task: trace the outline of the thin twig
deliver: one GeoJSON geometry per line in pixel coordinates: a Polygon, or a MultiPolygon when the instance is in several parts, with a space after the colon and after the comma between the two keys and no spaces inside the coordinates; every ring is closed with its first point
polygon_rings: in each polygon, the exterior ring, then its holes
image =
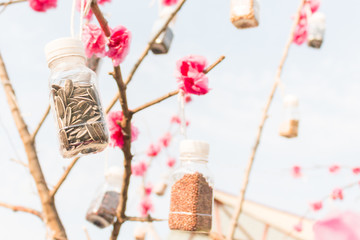
{"type": "Polygon", "coordinates": [[[70,164],[66,169],[63,174],[60,178],[57,183],[51,191],[50,194],[51,197],[54,197],[57,192],[67,177],[74,166],[80,158],[81,157],[75,157],[70,164]]]}
{"type": "MultiPolygon", "coordinates": [[[[174,90],[174,91],[167,93],[167,94],[156,99],[144,104],[144,105],[138,107],[131,111],[132,113],[133,114],[134,114],[151,106],[161,102],[166,99],[176,95],[179,93],[179,90],[174,90]]],[[[225,59],[225,56],[221,56],[219,59],[212,64],[206,69],[203,71],[206,75],[209,72],[221,62],[225,59]]]]}
{"type": "Polygon", "coordinates": [[[151,222],[162,221],[166,221],[169,219],[163,219],[153,218],[149,216],[150,217],[125,217],[125,220],[128,221],[144,222],[151,222]]]}
{"type": "Polygon", "coordinates": [[[24,167],[28,168],[29,167],[28,164],[27,164],[20,160],[18,160],[14,158],[11,158],[9,159],[15,163],[22,165],[24,167]]]}
{"type": "Polygon", "coordinates": [[[86,227],[83,227],[84,232],[86,236],[86,238],[87,240],[91,240],[91,238],[88,231],[86,227]]]}
{"type": "Polygon", "coordinates": [[[34,141],[36,136],[42,125],[46,119],[50,111],[50,105],[48,105],[48,106],[45,113],[44,114],[36,128],[32,135],[32,140],[34,141]]]}
{"type": "Polygon", "coordinates": [[[108,21],[106,20],[99,7],[96,0],[92,0],[91,7],[91,9],[98,21],[106,37],[110,37],[111,35],[110,29],[108,25],[108,21]]]}
{"type": "Polygon", "coordinates": [[[38,217],[42,220],[43,220],[42,213],[36,210],[29,208],[26,207],[13,205],[1,202],[0,203],[0,207],[2,207],[10,209],[14,211],[15,212],[23,212],[27,213],[32,214],[38,217]]]}
{"type": "MultiPolygon", "coordinates": [[[[186,1],[187,0],[182,0],[174,11],[169,17],[160,30],[154,36],[147,45],[145,49],[133,67],[125,82],[125,85],[128,85],[132,79],[138,68],[141,64],[150,51],[151,47],[156,40],[167,27],[169,24],[182,8],[186,1]]],[[[119,93],[116,94],[116,95],[111,101],[109,105],[106,110],[108,113],[115,104],[119,98],[119,93]]]]}
{"type": "Polygon", "coordinates": [[[1,1],[0,6],[6,6],[17,3],[25,2],[28,0],[11,0],[7,2],[2,2],[1,1]]]}
{"type": "Polygon", "coordinates": [[[258,130],[256,140],[249,159],[243,180],[242,185],[233,216],[230,223],[229,230],[227,237],[228,240],[233,239],[238,219],[242,211],[244,199],[249,181],[249,176],[250,176],[256,153],[262,136],[263,128],[268,117],[268,112],[273,99],[275,93],[279,83],[284,64],[287,58],[290,47],[293,41],[294,33],[300,18],[300,13],[306,0],[302,0],[296,14],[287,42],[285,46],[283,54],[279,64],[275,78],[275,81],[273,85],[269,96],[266,103],[258,130]]]}

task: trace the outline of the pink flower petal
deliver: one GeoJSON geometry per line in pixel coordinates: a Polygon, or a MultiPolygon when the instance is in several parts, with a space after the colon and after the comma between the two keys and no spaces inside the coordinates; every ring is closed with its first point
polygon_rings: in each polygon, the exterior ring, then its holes
{"type": "MultiPolygon", "coordinates": [[[[112,147],[117,147],[122,148],[124,144],[124,137],[121,126],[117,123],[122,121],[123,119],[123,115],[121,111],[113,111],[108,114],[108,123],[110,134],[110,144],[108,144],[112,147]]],[[[131,128],[131,132],[132,136],[131,141],[135,141],[137,139],[139,132],[138,128],[136,128],[132,123],[131,128]]]]}
{"type": "Polygon", "coordinates": [[[125,59],[129,51],[130,47],[131,36],[131,32],[123,26],[119,25],[111,31],[112,33],[109,39],[108,47],[109,47],[107,54],[108,57],[112,58],[114,67],[115,66],[117,66],[122,63],[125,59]]]}
{"type": "Polygon", "coordinates": [[[340,199],[338,200],[343,200],[343,193],[342,189],[338,188],[334,189],[331,196],[333,200],[340,199]]]}
{"type": "Polygon", "coordinates": [[[145,195],[148,196],[152,193],[153,185],[149,183],[144,187],[145,195]]]}
{"type": "Polygon", "coordinates": [[[177,0],[162,0],[162,4],[166,6],[170,6],[174,5],[179,1],[177,0]]]}
{"type": "Polygon", "coordinates": [[[148,149],[147,151],[147,155],[150,157],[155,157],[159,154],[161,150],[161,146],[156,144],[155,146],[155,144],[151,144],[148,149]]]}
{"type": "Polygon", "coordinates": [[[313,211],[318,211],[322,209],[322,205],[323,206],[321,201],[316,202],[310,203],[310,206],[313,211]]]}
{"type": "Polygon", "coordinates": [[[141,216],[145,217],[146,216],[151,212],[154,210],[153,204],[150,198],[149,197],[145,197],[140,203],[140,212],[141,216]]]}
{"type": "Polygon", "coordinates": [[[57,0],[28,0],[30,7],[34,10],[38,12],[44,12],[51,8],[56,8],[57,6],[57,0]]]}
{"type": "Polygon", "coordinates": [[[170,158],[169,157],[167,161],[167,165],[170,169],[171,168],[176,164],[176,159],[171,157],[170,158]]]}
{"type": "Polygon", "coordinates": [[[103,57],[107,54],[105,49],[106,45],[106,38],[101,28],[93,24],[88,24],[84,27],[82,39],[83,43],[84,43],[86,56],[89,58],[94,54],[98,57],[103,57]]]}
{"type": "Polygon", "coordinates": [[[292,170],[292,174],[294,178],[298,178],[302,176],[301,169],[301,167],[296,165],[294,166],[293,166],[292,170]]]}
{"type": "Polygon", "coordinates": [[[146,162],[144,161],[140,161],[142,162],[134,163],[132,164],[131,167],[132,174],[135,176],[144,176],[145,172],[146,173],[148,166],[146,162]]]}
{"type": "Polygon", "coordinates": [[[293,226],[294,230],[298,232],[302,232],[303,229],[302,222],[299,222],[299,223],[293,226]]]}
{"type": "Polygon", "coordinates": [[[339,171],[340,170],[340,166],[336,165],[333,165],[329,167],[329,171],[332,173],[335,173],[339,171]]]}
{"type": "Polygon", "coordinates": [[[360,174],[360,167],[356,167],[352,169],[353,173],[356,175],[360,174]]]}
{"type": "Polygon", "coordinates": [[[166,132],[164,136],[159,139],[161,140],[159,140],[161,145],[164,147],[168,147],[170,145],[172,138],[172,136],[170,132],[166,132]]]}

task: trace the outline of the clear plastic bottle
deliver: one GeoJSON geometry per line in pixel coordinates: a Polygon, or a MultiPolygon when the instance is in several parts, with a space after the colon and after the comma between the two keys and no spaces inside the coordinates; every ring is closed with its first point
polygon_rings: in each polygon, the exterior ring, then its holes
{"type": "Polygon", "coordinates": [[[57,127],[60,144],[60,151],[63,157],[68,158],[81,154],[97,153],[105,149],[108,144],[108,133],[98,91],[96,74],[85,65],[85,58],[84,49],[81,41],[73,38],[62,38],[53,41],[46,45],[45,49],[48,65],[51,70],[51,74],[49,79],[50,95],[50,101],[57,127]]]}
{"type": "Polygon", "coordinates": [[[231,0],[231,9],[230,13],[231,17],[231,20],[234,26],[240,29],[250,28],[257,27],[259,24],[259,11],[260,5],[258,0],[231,0]]]}
{"type": "Polygon", "coordinates": [[[309,20],[309,28],[308,37],[307,42],[308,40],[308,46],[315,48],[320,48],[322,44],[326,28],[326,23],[325,21],[326,19],[324,14],[320,12],[315,12],[317,13],[312,14],[309,20]]]}
{"type": "Polygon", "coordinates": [[[113,220],[116,215],[116,211],[119,201],[119,196],[121,192],[121,188],[123,172],[121,168],[117,167],[110,167],[106,173],[106,181],[101,186],[97,192],[94,199],[91,204],[87,212],[86,220],[92,223],[100,228],[104,228],[112,224],[113,220]]]}
{"type": "Polygon", "coordinates": [[[213,178],[211,173],[207,166],[209,150],[209,146],[205,141],[185,140],[180,143],[180,157],[181,163],[178,169],[176,169],[172,175],[171,199],[169,217],[169,226],[171,230],[176,230],[196,232],[208,232],[211,230],[212,222],[213,190],[213,178]]]}
{"type": "MultiPolygon", "coordinates": [[[[165,54],[169,51],[174,35],[172,28],[173,28],[174,22],[176,20],[172,20],[174,21],[171,21],[167,28],[160,34],[152,45],[151,47],[151,51],[155,54],[165,54]]],[[[173,7],[162,7],[160,10],[160,14],[158,19],[155,22],[152,31],[152,36],[153,36],[158,33],[158,32],[162,27],[165,23],[169,16],[170,16],[174,9],[173,7]]]]}
{"type": "Polygon", "coordinates": [[[281,136],[289,138],[293,138],[298,136],[299,116],[299,111],[298,109],[299,101],[297,97],[293,95],[286,95],[284,99],[284,110],[285,118],[282,124],[281,124],[279,133],[280,135],[281,136]]]}

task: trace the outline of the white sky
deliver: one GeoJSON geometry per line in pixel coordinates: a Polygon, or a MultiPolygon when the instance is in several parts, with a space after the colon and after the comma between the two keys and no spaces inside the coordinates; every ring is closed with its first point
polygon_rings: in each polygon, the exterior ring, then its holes
{"type": "MultiPolygon", "coordinates": [[[[188,133],[189,137],[208,141],[211,145],[210,166],[215,176],[216,188],[233,193],[238,193],[247,159],[254,141],[263,106],[274,80],[275,71],[291,26],[291,18],[298,5],[298,1],[281,0],[263,1],[261,7],[261,27],[249,30],[237,30],[229,21],[229,1],[201,0],[196,1],[188,0],[178,18],[175,27],[175,36],[169,55],[159,56],[149,55],[129,86],[128,91],[130,107],[134,107],[177,88],[173,75],[176,60],[188,54],[197,54],[206,56],[211,64],[221,55],[226,55],[226,60],[209,74],[211,91],[208,95],[195,98],[185,111],[191,123],[188,133]]],[[[300,135],[297,139],[289,140],[278,137],[278,128],[281,121],[282,106],[280,92],[275,97],[256,160],[248,191],[247,198],[284,210],[300,214],[305,212],[309,202],[323,197],[335,188],[357,180],[347,169],[334,176],[322,170],[308,172],[303,180],[294,180],[286,170],[295,164],[306,166],[338,164],[353,166],[359,165],[360,145],[359,141],[360,99],[359,67],[360,18],[358,11],[360,4],[357,0],[349,0],[343,3],[336,1],[323,1],[320,10],[327,15],[327,28],[324,45],[320,51],[306,47],[293,45],[282,78],[286,86],[286,92],[300,96],[300,135]]],[[[32,131],[47,107],[49,93],[47,80],[49,75],[43,50],[45,44],[55,38],[69,36],[71,1],[59,1],[58,8],[44,14],[34,12],[24,3],[11,5],[0,16],[0,48],[18,97],[19,104],[32,131]]],[[[86,239],[81,227],[87,226],[92,239],[108,239],[111,229],[100,230],[85,221],[85,213],[96,188],[102,182],[106,152],[81,159],[57,194],[56,204],[70,239],[86,239]]],[[[151,32],[152,23],[156,19],[157,7],[150,8],[148,0],[124,1],[114,1],[103,8],[112,27],[122,24],[132,31],[133,37],[130,53],[122,67],[124,77],[143,50],[151,32]]],[[[4,129],[0,127],[0,201],[39,208],[39,203],[31,177],[24,168],[8,160],[16,155],[7,138],[4,129]]],[[[134,146],[134,152],[140,153],[147,148],[149,143],[157,139],[166,131],[170,117],[179,110],[176,97],[135,116],[134,123],[140,128],[141,134],[134,146]]],[[[58,152],[53,120],[50,116],[38,134],[37,146],[43,169],[50,186],[55,184],[69,160],[62,160],[58,152]]],[[[16,213],[0,208],[0,239],[44,239],[44,225],[31,215],[16,213]]],[[[25,155],[6,103],[5,95],[1,89],[0,96],[1,120],[11,135],[21,160],[26,160],[25,155]]],[[[106,58],[101,67],[99,79],[103,102],[105,107],[116,92],[116,84],[107,73],[111,70],[111,62],[106,58]]],[[[359,210],[359,190],[355,188],[345,192],[345,200],[342,204],[328,203],[323,211],[310,217],[318,218],[337,207],[359,210]]],[[[168,193],[164,198],[156,200],[154,217],[167,218],[168,193]]],[[[131,186],[132,199],[128,214],[137,215],[136,193],[139,182],[136,178],[131,186]]],[[[153,169],[154,183],[164,169],[165,154],[156,160],[153,169]]],[[[121,164],[123,159],[119,150],[107,150],[110,164],[121,164]]],[[[133,229],[136,224],[126,223],[121,232],[121,239],[131,239],[133,229]]],[[[156,225],[164,238],[168,232],[166,223],[156,225]]],[[[178,142],[174,142],[170,152],[176,157],[178,142]]]]}

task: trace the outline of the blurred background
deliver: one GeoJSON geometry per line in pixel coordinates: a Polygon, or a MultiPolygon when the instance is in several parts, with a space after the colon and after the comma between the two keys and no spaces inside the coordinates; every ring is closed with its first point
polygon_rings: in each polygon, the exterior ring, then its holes
{"type": "MultiPolygon", "coordinates": [[[[190,54],[204,55],[210,64],[223,54],[227,58],[208,75],[211,91],[206,96],[193,97],[193,101],[186,106],[186,117],[191,122],[187,132],[189,138],[208,141],[211,147],[209,164],[215,176],[215,188],[233,194],[239,194],[243,174],[253,143],[264,105],[274,81],[275,74],[299,1],[275,0],[261,2],[260,26],[254,29],[238,30],[230,23],[230,1],[218,0],[188,0],[179,14],[174,29],[175,36],[169,54],[160,56],[150,53],[128,87],[128,101],[131,109],[177,88],[174,72],[176,60],[190,54]]],[[[276,94],[265,128],[252,173],[246,198],[274,208],[301,215],[307,211],[309,202],[320,200],[334,189],[359,180],[349,169],[342,169],[336,174],[330,174],[326,168],[315,170],[304,170],[302,179],[294,179],[291,174],[292,166],[312,167],[318,165],[359,166],[360,74],[360,32],[359,1],[353,0],[343,2],[323,0],[319,11],[326,14],[327,27],[324,42],[320,50],[293,44],[284,68],[282,79],[286,92],[300,97],[300,124],[299,137],[294,139],[281,138],[277,133],[282,119],[282,101],[280,91],[276,94]]],[[[44,45],[53,39],[70,36],[71,1],[59,1],[57,8],[44,13],[38,13],[29,8],[28,3],[13,4],[0,14],[0,50],[5,62],[22,111],[31,131],[35,129],[49,102],[48,78],[49,74],[44,53],[44,45]]],[[[111,165],[122,165],[123,158],[120,150],[108,148],[105,152],[82,158],[77,164],[57,194],[56,203],[69,239],[86,239],[82,227],[87,227],[92,239],[108,239],[112,227],[101,230],[86,222],[85,214],[97,187],[103,182],[106,161],[111,165]]],[[[13,158],[26,161],[23,147],[9,110],[3,89],[0,93],[0,159],[0,201],[41,209],[32,177],[24,167],[9,160],[13,158]]],[[[149,0],[119,1],[114,0],[102,7],[111,27],[124,24],[133,34],[130,52],[122,68],[125,77],[149,41],[153,22],[157,19],[158,7],[149,0]]],[[[178,113],[177,96],[135,115],[133,122],[140,130],[139,138],[134,144],[135,161],[145,159],[145,150],[167,131],[172,116],[178,113]]],[[[54,121],[52,115],[46,120],[37,137],[37,149],[49,187],[53,186],[71,160],[62,159],[59,153],[54,121]]],[[[33,216],[0,208],[0,239],[45,239],[45,226],[33,216]]],[[[340,202],[327,201],[322,211],[308,216],[317,220],[335,209],[360,210],[359,187],[344,191],[344,200],[340,202]]],[[[107,74],[112,68],[111,60],[103,59],[99,71],[99,82],[103,103],[106,107],[117,91],[115,81],[107,74]]],[[[139,215],[138,200],[140,179],[132,177],[128,215],[139,215]]],[[[152,197],[155,204],[152,216],[167,219],[169,196],[168,192],[163,198],[152,197]]],[[[149,174],[151,181],[156,182],[164,171],[167,155],[163,152],[154,162],[149,174]]],[[[121,239],[131,239],[137,223],[126,223],[121,230],[121,239]]],[[[169,234],[167,222],[154,224],[163,239],[169,234]]],[[[169,152],[174,158],[178,156],[179,137],[170,147],[169,152]]],[[[121,109],[117,103],[115,109],[121,109]]]]}

